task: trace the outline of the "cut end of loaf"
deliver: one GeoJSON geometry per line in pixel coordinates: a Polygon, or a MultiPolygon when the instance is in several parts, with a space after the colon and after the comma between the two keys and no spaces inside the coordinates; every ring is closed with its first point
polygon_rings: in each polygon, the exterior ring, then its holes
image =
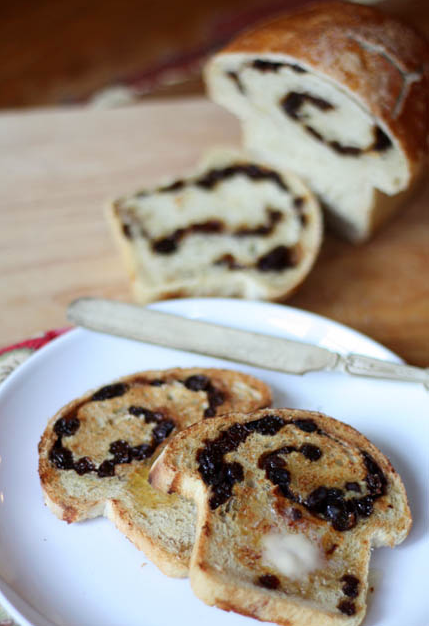
{"type": "Polygon", "coordinates": [[[243,125],[243,144],[251,153],[278,168],[288,168],[300,176],[322,201],[346,237],[357,242],[369,238],[378,226],[389,218],[403,199],[401,195],[419,175],[427,159],[427,104],[428,96],[426,43],[412,29],[372,8],[345,2],[324,2],[279,17],[240,35],[208,63],[205,73],[210,98],[237,115],[243,125]]]}
{"type": "Polygon", "coordinates": [[[135,298],[141,302],[181,296],[213,296],[276,300],[285,298],[303,281],[315,261],[322,238],[322,223],[318,201],[295,176],[271,167],[240,152],[225,150],[211,153],[194,172],[182,178],[165,182],[157,187],[119,200],[112,205],[109,219],[132,281],[135,298]]]}

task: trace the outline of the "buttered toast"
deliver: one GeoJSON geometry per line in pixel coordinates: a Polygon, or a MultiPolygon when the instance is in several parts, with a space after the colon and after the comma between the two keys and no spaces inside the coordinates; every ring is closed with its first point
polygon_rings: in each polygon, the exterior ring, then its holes
{"type": "Polygon", "coordinates": [[[360,433],[348,425],[319,413],[286,409],[264,409],[248,415],[234,413],[209,421],[200,422],[180,433],[168,444],[150,472],[150,483],[165,492],[175,492],[196,502],[198,520],[189,573],[193,592],[208,604],[286,626],[358,625],[365,616],[368,570],[371,547],[393,546],[404,540],[410,528],[411,517],[402,481],[386,457],[360,433]]]}
{"type": "Polygon", "coordinates": [[[150,466],[167,441],[177,432],[201,419],[209,419],[231,410],[251,411],[271,404],[271,393],[267,385],[251,376],[230,370],[193,368],[142,372],[125,377],[74,400],[61,409],[50,419],[39,444],[39,474],[45,501],[53,513],[69,523],[103,515],[111,519],[123,533],[165,573],[171,576],[186,576],[195,532],[195,505],[178,495],[166,495],[151,488],[147,479],[150,466]]]}

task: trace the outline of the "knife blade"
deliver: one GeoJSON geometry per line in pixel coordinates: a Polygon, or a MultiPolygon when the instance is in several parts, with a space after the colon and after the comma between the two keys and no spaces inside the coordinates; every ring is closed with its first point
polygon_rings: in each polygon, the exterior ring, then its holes
{"type": "Polygon", "coordinates": [[[77,299],[70,304],[67,311],[68,319],[76,325],[101,332],[176,349],[183,350],[292,374],[302,374],[319,370],[344,372],[352,375],[391,379],[410,382],[419,382],[428,386],[428,370],[412,366],[389,362],[357,354],[342,355],[322,347],[298,341],[232,328],[198,320],[193,320],[169,313],[156,311],[143,306],[104,299],[86,297],[77,299]]]}

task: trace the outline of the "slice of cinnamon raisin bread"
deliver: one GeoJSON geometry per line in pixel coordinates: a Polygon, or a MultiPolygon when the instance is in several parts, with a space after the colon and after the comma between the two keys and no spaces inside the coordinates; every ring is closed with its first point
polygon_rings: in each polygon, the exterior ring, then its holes
{"type": "Polygon", "coordinates": [[[102,515],[111,519],[123,533],[165,573],[172,576],[186,576],[194,538],[195,518],[195,505],[177,495],[165,495],[152,488],[147,481],[149,469],[165,443],[177,432],[199,420],[219,415],[230,410],[251,411],[270,404],[272,394],[266,384],[251,376],[230,370],[192,368],[178,369],[143,372],[125,377],[70,402],[50,419],[39,444],[39,473],[46,504],[56,516],[70,523],[102,515]]]}
{"type": "Polygon", "coordinates": [[[318,413],[286,409],[266,409],[248,415],[233,413],[222,418],[199,423],[178,434],[166,447],[150,472],[150,484],[166,492],[174,491],[196,501],[198,518],[195,543],[190,564],[190,581],[195,594],[208,604],[288,626],[357,626],[365,616],[368,570],[371,547],[394,546],[405,538],[411,526],[411,517],[402,481],[386,457],[360,433],[344,423],[318,413]]]}
{"type": "Polygon", "coordinates": [[[288,168],[300,176],[321,199],[331,220],[345,236],[354,241],[364,241],[405,199],[406,191],[424,168],[427,159],[428,93],[428,47],[426,41],[406,24],[384,14],[377,9],[347,2],[330,1],[306,6],[242,33],[210,61],[206,70],[206,81],[211,98],[238,116],[243,126],[244,146],[257,158],[262,158],[276,168],[288,168]]]}
{"type": "Polygon", "coordinates": [[[315,198],[296,176],[270,167],[239,152],[224,150],[211,153],[195,172],[183,178],[168,181],[154,189],[143,191],[116,201],[109,210],[110,221],[124,256],[137,300],[142,303],[177,296],[234,296],[260,299],[283,300],[305,278],[312,266],[320,246],[322,235],[320,208],[315,198]]]}

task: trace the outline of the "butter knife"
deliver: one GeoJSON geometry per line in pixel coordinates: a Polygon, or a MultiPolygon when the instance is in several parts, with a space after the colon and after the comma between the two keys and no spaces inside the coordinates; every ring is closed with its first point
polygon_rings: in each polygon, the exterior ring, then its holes
{"type": "Polygon", "coordinates": [[[139,305],[89,297],[75,300],[69,306],[67,312],[68,319],[76,325],[108,334],[120,336],[149,343],[215,357],[291,374],[303,374],[307,372],[323,370],[343,372],[354,375],[421,383],[428,387],[429,375],[428,370],[407,365],[389,362],[357,354],[342,355],[321,347],[293,340],[231,328],[211,323],[189,319],[173,314],[152,310],[139,305]]]}

